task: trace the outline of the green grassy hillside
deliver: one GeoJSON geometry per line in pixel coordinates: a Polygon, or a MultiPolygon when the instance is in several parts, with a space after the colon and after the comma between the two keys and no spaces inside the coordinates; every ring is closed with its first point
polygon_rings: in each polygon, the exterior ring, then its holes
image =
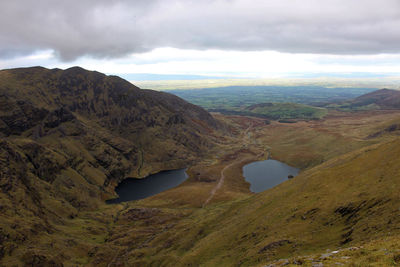
{"type": "Polygon", "coordinates": [[[306,105],[301,104],[289,103],[261,103],[263,104],[258,104],[247,107],[245,110],[250,112],[257,116],[260,115],[274,120],[285,119],[320,119],[327,114],[327,110],[323,108],[314,107],[306,105]]]}
{"type": "MultiPolygon", "coordinates": [[[[239,199],[230,203],[219,203],[197,210],[142,207],[141,202],[128,206],[121,215],[110,241],[114,248],[125,247],[125,252],[120,254],[119,262],[129,266],[149,265],[208,266],[263,266],[267,263],[283,258],[299,259],[310,267],[311,262],[322,262],[331,266],[336,262],[350,266],[354,262],[359,262],[361,267],[373,264],[377,266],[393,266],[400,252],[393,248],[400,236],[400,217],[398,216],[400,199],[398,192],[400,185],[400,172],[398,166],[400,162],[400,139],[361,149],[333,159],[306,171],[272,189],[251,197],[239,199]],[[329,256],[321,261],[320,257],[327,249],[336,250],[350,247],[362,248],[362,253],[350,253],[344,258],[329,256]],[[378,249],[385,249],[386,253],[374,253],[378,249]],[[154,213],[161,215],[160,219],[155,219],[154,213]],[[136,229],[132,233],[128,229],[136,229]]],[[[105,250],[98,255],[106,254],[105,250]]]]}
{"type": "Polygon", "coordinates": [[[327,115],[328,111],[324,108],[310,106],[308,105],[292,103],[261,103],[242,108],[215,109],[210,109],[210,111],[217,112],[227,115],[249,116],[263,118],[273,120],[279,120],[291,122],[289,121],[293,119],[298,120],[313,120],[320,119],[327,115]]]}

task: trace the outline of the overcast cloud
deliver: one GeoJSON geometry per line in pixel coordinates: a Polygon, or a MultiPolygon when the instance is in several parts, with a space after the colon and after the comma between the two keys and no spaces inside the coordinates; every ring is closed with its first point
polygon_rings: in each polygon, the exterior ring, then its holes
{"type": "Polygon", "coordinates": [[[400,53],[400,1],[396,0],[263,0],[138,0],[134,1],[112,0],[72,0],[66,1],[44,0],[1,0],[0,5],[0,55],[3,59],[30,54],[36,51],[51,50],[63,61],[71,61],[83,56],[99,58],[117,58],[133,53],[140,53],[161,47],[171,47],[183,49],[210,49],[246,51],[265,50],[294,53],[357,54],[400,53]]]}

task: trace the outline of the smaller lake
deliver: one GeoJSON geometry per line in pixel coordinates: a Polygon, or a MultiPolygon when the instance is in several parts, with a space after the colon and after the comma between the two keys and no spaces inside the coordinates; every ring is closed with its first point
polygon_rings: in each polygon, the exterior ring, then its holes
{"type": "Polygon", "coordinates": [[[150,175],[144,178],[140,179],[131,178],[125,179],[115,188],[115,192],[118,194],[119,198],[107,200],[106,203],[109,204],[114,204],[129,201],[141,199],[151,196],[175,187],[179,185],[187,179],[186,169],[180,169],[174,170],[163,171],[156,174],[150,175]]]}
{"type": "Polygon", "coordinates": [[[289,175],[296,176],[300,170],[290,166],[286,164],[279,161],[273,160],[265,160],[248,164],[243,167],[243,175],[246,181],[250,182],[250,191],[257,193],[264,191],[277,185],[287,180],[289,175]]]}

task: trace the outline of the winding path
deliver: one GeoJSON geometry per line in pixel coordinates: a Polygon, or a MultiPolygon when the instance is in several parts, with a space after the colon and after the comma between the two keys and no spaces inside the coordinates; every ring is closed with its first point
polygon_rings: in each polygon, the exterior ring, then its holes
{"type": "MultiPolygon", "coordinates": [[[[217,191],[221,188],[223,184],[225,179],[225,175],[224,172],[231,167],[236,164],[245,160],[247,160],[247,158],[246,158],[239,161],[234,161],[228,165],[227,165],[221,170],[220,174],[220,178],[217,184],[211,191],[209,196],[203,204],[202,207],[204,208],[211,200],[215,195],[217,191]]],[[[250,140],[249,141],[250,138],[249,131],[253,125],[252,122],[247,129],[243,132],[243,135],[242,140],[244,144],[247,144],[250,140]],[[245,140],[247,137],[247,143],[246,140],[245,140]]]]}
{"type": "Polygon", "coordinates": [[[221,171],[221,175],[219,180],[217,184],[211,191],[209,196],[203,204],[202,207],[205,207],[214,196],[217,191],[217,190],[221,188],[224,182],[225,177],[224,172],[229,168],[233,166],[236,162],[235,161],[230,164],[224,167],[221,171]]]}

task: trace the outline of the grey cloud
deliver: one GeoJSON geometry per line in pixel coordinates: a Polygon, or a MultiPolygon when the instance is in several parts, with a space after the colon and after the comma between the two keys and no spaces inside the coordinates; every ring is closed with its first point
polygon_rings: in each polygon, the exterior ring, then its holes
{"type": "Polygon", "coordinates": [[[192,49],[268,50],[297,53],[362,54],[391,53],[400,53],[400,1],[394,0],[272,0],[268,1],[224,0],[138,0],[134,1],[112,0],[75,0],[65,1],[43,0],[1,0],[0,5],[0,57],[4,58],[31,53],[38,50],[52,49],[58,57],[65,61],[72,60],[85,55],[100,58],[109,58],[120,57],[130,53],[138,53],[165,46],[192,49]]]}

